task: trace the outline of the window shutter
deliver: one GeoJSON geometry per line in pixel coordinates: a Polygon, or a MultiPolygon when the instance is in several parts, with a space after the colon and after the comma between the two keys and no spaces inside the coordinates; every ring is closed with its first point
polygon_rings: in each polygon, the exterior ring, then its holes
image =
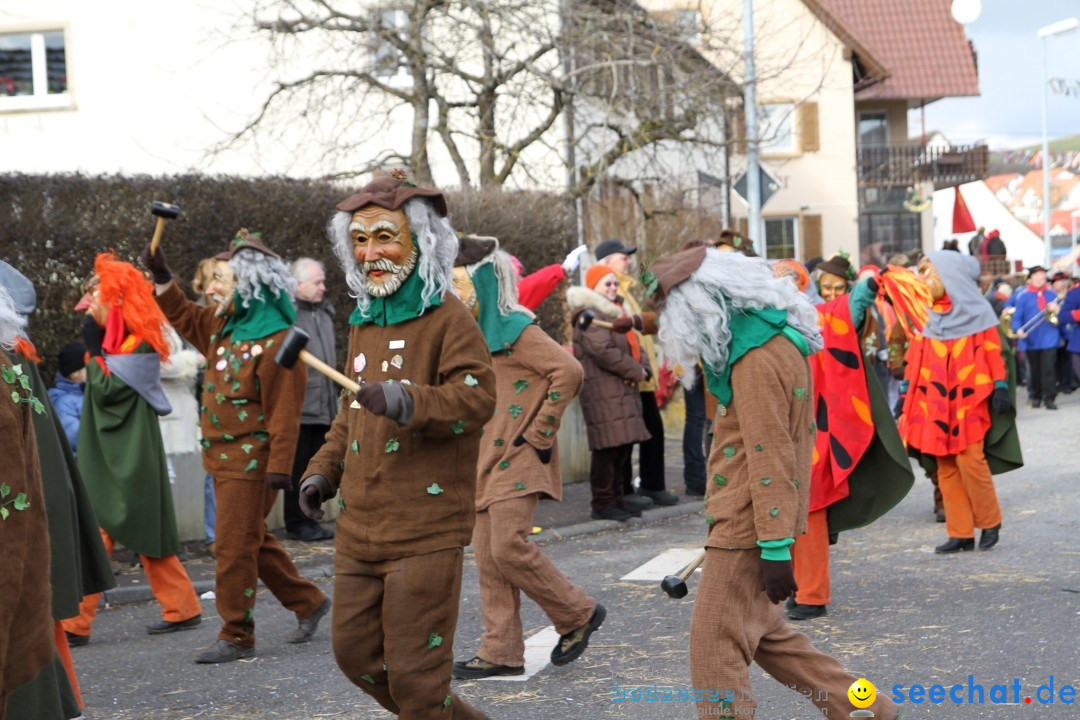
{"type": "Polygon", "coordinates": [[[822,253],[822,219],[821,215],[802,215],[802,250],[801,255],[804,262],[815,257],[821,257],[822,253]]]}
{"type": "Polygon", "coordinates": [[[728,108],[728,113],[730,135],[728,139],[731,144],[732,152],[737,155],[744,155],[747,153],[746,134],[746,124],[743,106],[741,104],[728,108]]]}
{"type": "Polygon", "coordinates": [[[820,150],[820,139],[819,126],[818,103],[814,102],[807,102],[799,105],[797,121],[799,126],[801,152],[812,152],[820,150]]]}
{"type": "Polygon", "coordinates": [[[733,219],[735,224],[734,230],[745,240],[749,240],[748,229],[748,217],[737,217],[733,219]]]}

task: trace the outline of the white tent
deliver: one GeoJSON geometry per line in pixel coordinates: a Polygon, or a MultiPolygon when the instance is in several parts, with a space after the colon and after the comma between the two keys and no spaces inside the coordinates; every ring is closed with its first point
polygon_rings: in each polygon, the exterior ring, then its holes
{"type": "MultiPolygon", "coordinates": [[[[985,227],[987,232],[997,228],[1005,244],[1009,261],[1020,261],[1024,268],[1044,263],[1044,240],[1013,215],[1009,209],[1000,202],[988,186],[981,180],[958,186],[976,227],[985,227]]],[[[946,188],[933,192],[934,238],[934,249],[941,249],[945,241],[954,238],[959,240],[961,251],[967,253],[967,243],[975,233],[952,233],[955,188],[946,188]]]]}

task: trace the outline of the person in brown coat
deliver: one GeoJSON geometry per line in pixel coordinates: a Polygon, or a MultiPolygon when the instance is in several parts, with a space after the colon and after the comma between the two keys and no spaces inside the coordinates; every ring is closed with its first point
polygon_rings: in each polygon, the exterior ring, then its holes
{"type": "Polygon", "coordinates": [[[609,268],[597,264],[586,272],[586,288],[572,288],[567,295],[574,326],[573,343],[575,356],[583,365],[584,375],[581,403],[586,422],[589,447],[591,451],[590,480],[593,518],[623,521],[642,515],[640,510],[625,507],[623,503],[623,467],[635,443],[646,441],[650,436],[644,421],[638,383],[652,376],[648,358],[641,350],[631,319],[622,308],[618,294],[618,276],[609,268]],[[584,330],[579,325],[589,309],[600,321],[613,327],[603,327],[595,321],[584,330]]]}
{"type": "Polygon", "coordinates": [[[496,382],[496,414],[485,425],[477,472],[476,521],[472,542],[478,571],[485,631],[476,657],[455,663],[453,677],[467,679],[524,674],[524,645],[520,615],[520,592],[524,592],[545,611],[562,637],[550,655],[553,665],[566,665],[585,651],[591,634],[605,621],[606,609],[568,580],[529,538],[539,498],[561,499],[562,487],[556,434],[566,407],[581,389],[583,372],[579,363],[533,322],[533,314],[518,303],[515,272],[510,256],[501,250],[489,251],[478,260],[455,270],[455,292],[476,299],[477,318],[492,358],[496,382]]]}
{"type": "MultiPolygon", "coordinates": [[[[777,680],[801,692],[830,717],[847,717],[851,710],[846,693],[855,679],[835,659],[813,648],[807,637],[788,628],[778,605],[797,590],[789,548],[806,527],[814,433],[809,355],[823,348],[816,312],[791,282],[776,278],[767,260],[696,247],[654,262],[643,281],[662,300],[659,337],[669,357],[686,367],[701,358],[709,391],[719,399],[708,471],[706,555],[690,628],[690,658],[692,687],[705,689],[697,707],[698,716],[753,716],[757,710],[748,675],[751,659],[777,680]]],[[[898,708],[882,693],[871,708],[877,718],[896,720],[898,708]]]]}
{"type": "Polygon", "coordinates": [[[0,437],[4,437],[5,461],[0,491],[0,581],[0,720],[4,717],[8,696],[17,688],[32,680],[55,656],[53,620],[51,616],[50,549],[37,446],[32,414],[44,412],[44,403],[31,392],[29,378],[11,355],[24,322],[17,313],[11,294],[0,284],[0,437]]]}
{"type": "Polygon", "coordinates": [[[331,239],[357,303],[352,315],[345,372],[362,384],[355,396],[345,395],[324,444],[304,472],[300,500],[304,513],[316,520],[322,517],[321,503],[337,494],[340,509],[336,534],[333,642],[336,661],[346,677],[393,714],[412,720],[478,720],[485,715],[449,691],[465,546],[470,542],[475,520],[476,471],[482,429],[495,409],[495,382],[490,355],[478,325],[449,288],[459,242],[446,217],[447,207],[440,191],[412,186],[401,173],[380,177],[338,205],[330,227],[331,239]]]}
{"type": "Polygon", "coordinates": [[[201,421],[204,468],[213,475],[217,503],[216,526],[216,604],[223,623],[216,642],[196,657],[196,663],[221,663],[254,656],[255,642],[254,608],[256,587],[260,579],[277,599],[298,617],[298,627],[285,638],[288,643],[308,642],[332,603],[316,585],[301,577],[292,561],[267,528],[265,520],[280,490],[289,488],[306,380],[303,365],[286,371],[272,359],[296,315],[291,301],[296,282],[279,256],[264,245],[259,235],[242,229],[217,259],[228,262],[217,267],[208,292],[219,300],[217,306],[203,307],[187,299],[174,281],[161,247],[152,256],[146,248],[142,261],[153,273],[158,304],[177,332],[207,358],[202,394],[201,421]]]}

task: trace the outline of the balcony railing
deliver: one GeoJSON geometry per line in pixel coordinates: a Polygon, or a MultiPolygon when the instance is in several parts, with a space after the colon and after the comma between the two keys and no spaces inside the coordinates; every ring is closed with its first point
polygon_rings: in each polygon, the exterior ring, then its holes
{"type": "Polygon", "coordinates": [[[906,187],[925,181],[933,182],[935,190],[983,179],[989,174],[989,151],[986,145],[942,146],[898,145],[860,145],[857,149],[857,161],[860,185],[864,187],[906,187]]]}

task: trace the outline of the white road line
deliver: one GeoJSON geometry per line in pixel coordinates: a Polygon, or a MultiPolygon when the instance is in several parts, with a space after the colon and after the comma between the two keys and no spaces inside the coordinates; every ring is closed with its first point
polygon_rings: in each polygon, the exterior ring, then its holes
{"type": "Polygon", "coordinates": [[[700,549],[695,548],[672,548],[661,553],[621,578],[619,580],[626,581],[660,582],[668,575],[674,574],[685,567],[695,558],[700,549]]]}
{"type": "Polygon", "coordinates": [[[525,667],[525,674],[517,676],[495,676],[486,679],[504,681],[525,681],[549,665],[551,652],[559,641],[559,635],[553,626],[548,626],[525,640],[525,651],[524,655],[525,667]]]}

